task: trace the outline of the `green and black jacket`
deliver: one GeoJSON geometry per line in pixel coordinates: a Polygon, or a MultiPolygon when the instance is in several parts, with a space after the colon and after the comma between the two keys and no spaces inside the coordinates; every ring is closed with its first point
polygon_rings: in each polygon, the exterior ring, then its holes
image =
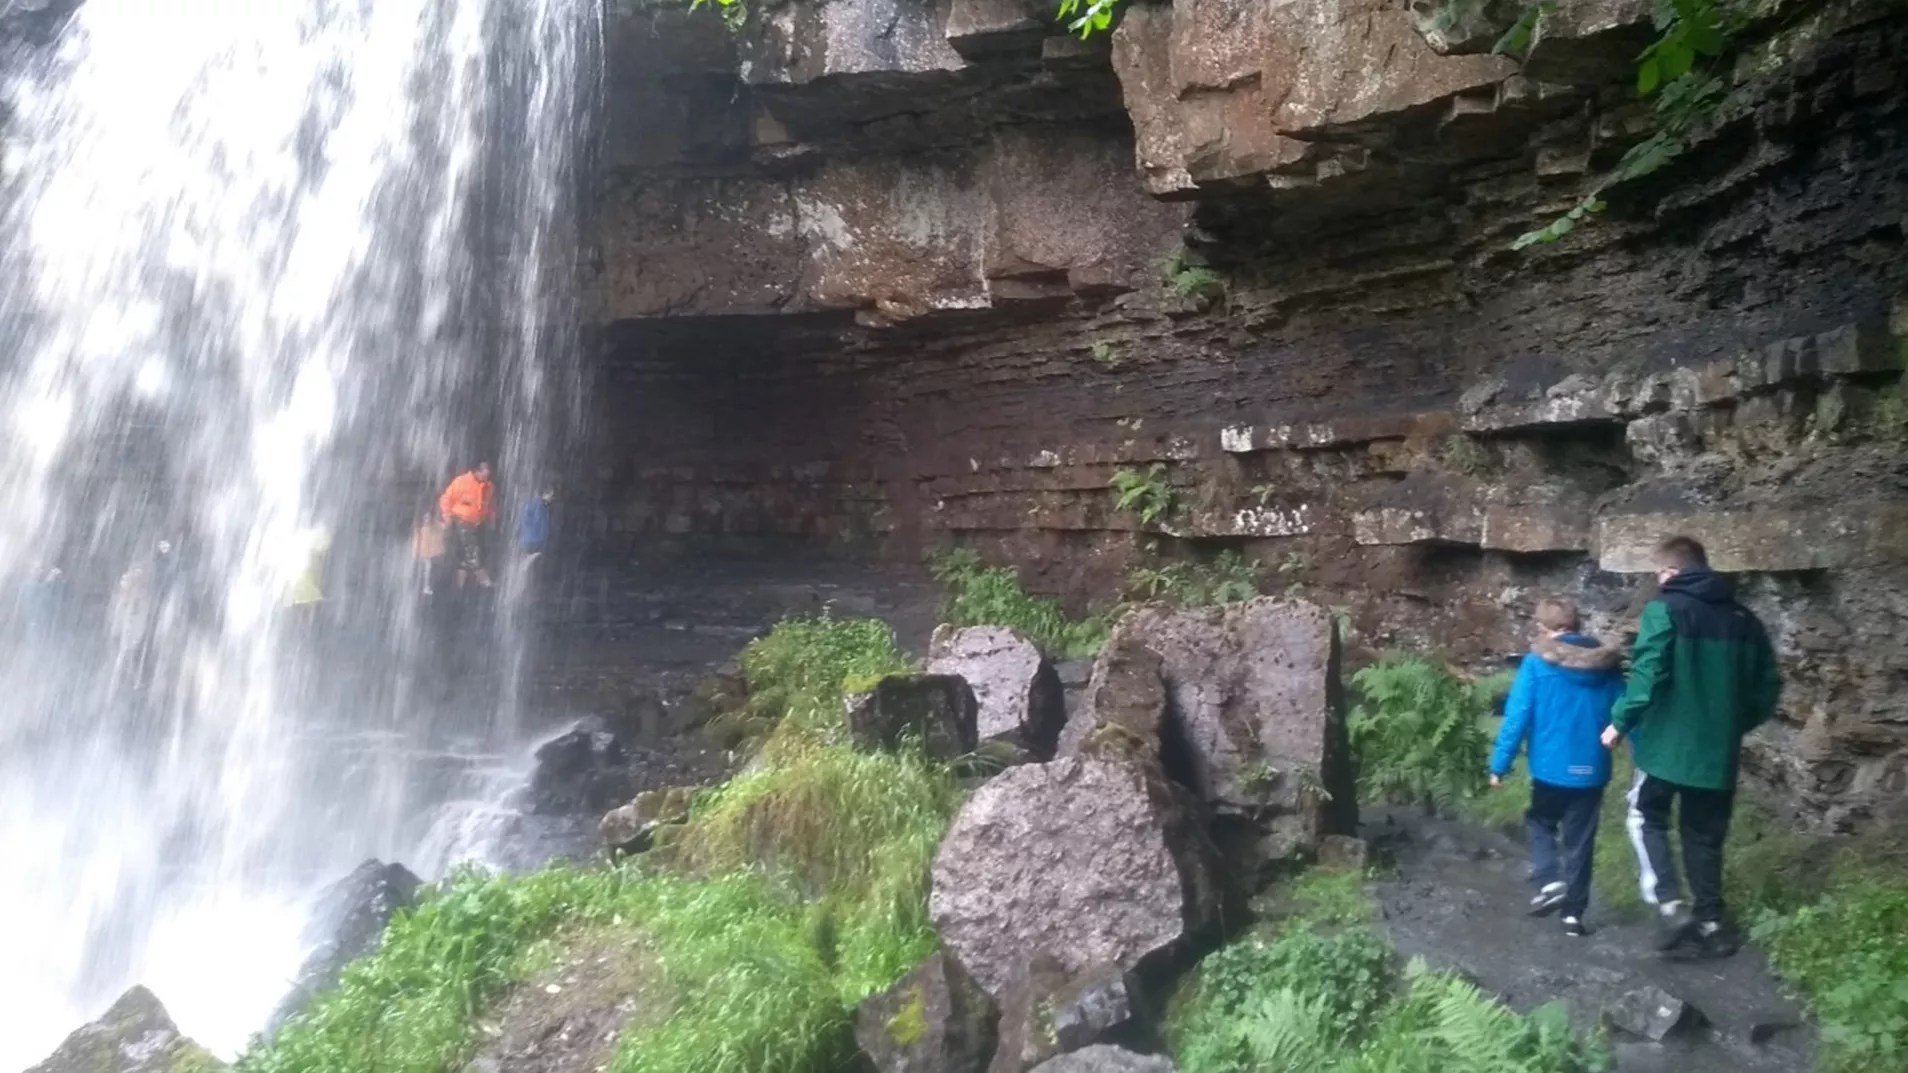
{"type": "Polygon", "coordinates": [[[1735,600],[1728,582],[1708,568],[1692,568],[1673,576],[1643,612],[1626,691],[1612,711],[1612,724],[1630,740],[1637,767],[1652,777],[1682,786],[1718,790],[1734,788],[1741,737],[1774,715],[1781,685],[1780,670],[1762,622],[1735,600]]]}

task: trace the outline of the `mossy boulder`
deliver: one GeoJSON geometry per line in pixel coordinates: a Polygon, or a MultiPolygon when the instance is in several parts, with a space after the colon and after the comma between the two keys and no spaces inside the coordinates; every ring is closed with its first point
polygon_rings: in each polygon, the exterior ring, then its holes
{"type": "Polygon", "coordinates": [[[880,1073],[982,1073],[994,1051],[998,1013],[992,1000],[950,956],[936,953],[887,991],[863,1001],[856,1015],[856,1041],[880,1073]]]}
{"type": "Polygon", "coordinates": [[[123,994],[101,1018],[72,1032],[53,1054],[27,1073],[217,1073],[226,1067],[201,1046],[182,1035],[156,996],[144,987],[136,986],[123,994]]]}
{"type": "Polygon", "coordinates": [[[948,761],[973,751],[978,745],[976,696],[966,680],[955,674],[896,674],[882,677],[867,691],[847,700],[847,724],[857,747],[890,750],[918,744],[931,757],[948,761]]]}

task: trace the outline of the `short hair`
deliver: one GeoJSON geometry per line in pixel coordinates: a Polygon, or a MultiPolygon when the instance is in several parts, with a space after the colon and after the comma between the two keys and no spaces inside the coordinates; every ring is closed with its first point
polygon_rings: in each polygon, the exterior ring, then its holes
{"type": "Polygon", "coordinates": [[[1655,550],[1655,559],[1662,565],[1675,568],[1679,570],[1707,566],[1706,550],[1700,542],[1688,536],[1678,535],[1663,540],[1655,550]]]}
{"type": "Polygon", "coordinates": [[[1552,596],[1539,600],[1536,606],[1535,617],[1539,625],[1548,630],[1574,630],[1580,627],[1580,618],[1577,605],[1568,598],[1552,596]]]}

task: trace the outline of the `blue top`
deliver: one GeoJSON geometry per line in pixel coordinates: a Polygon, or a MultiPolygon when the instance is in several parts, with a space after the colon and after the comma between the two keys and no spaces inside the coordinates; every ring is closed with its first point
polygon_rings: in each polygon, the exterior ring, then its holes
{"type": "Polygon", "coordinates": [[[540,550],[547,544],[550,530],[550,520],[549,505],[539,496],[531,500],[526,504],[521,514],[518,539],[520,547],[529,550],[540,550]]]}
{"type": "MultiPolygon", "coordinates": [[[[1611,708],[1624,692],[1623,678],[1612,662],[1603,670],[1560,666],[1532,651],[1523,659],[1506,703],[1505,715],[1490,764],[1492,775],[1507,775],[1527,739],[1531,774],[1534,780],[1562,788],[1598,788],[1607,784],[1611,776],[1611,756],[1599,739],[1609,722],[1611,708]]],[[[1598,649],[1596,642],[1572,633],[1557,639],[1575,648],[1598,649]]]]}

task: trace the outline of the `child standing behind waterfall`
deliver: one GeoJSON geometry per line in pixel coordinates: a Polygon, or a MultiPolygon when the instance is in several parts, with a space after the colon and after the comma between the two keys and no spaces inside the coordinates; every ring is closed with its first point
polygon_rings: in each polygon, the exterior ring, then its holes
{"type": "Polygon", "coordinates": [[[414,530],[412,542],[414,557],[418,565],[418,571],[421,581],[421,595],[434,596],[433,582],[438,560],[444,555],[446,548],[444,528],[434,511],[425,509],[414,530]]]}
{"type": "Polygon", "coordinates": [[[1579,618],[1576,606],[1564,598],[1546,598],[1536,605],[1537,636],[1516,675],[1490,765],[1491,785],[1497,788],[1528,740],[1532,798],[1525,818],[1530,841],[1531,881],[1537,889],[1528,906],[1533,916],[1561,910],[1565,933],[1581,937],[1589,932],[1582,922],[1590,894],[1595,840],[1604,790],[1611,776],[1610,756],[1600,741],[1614,704],[1622,694],[1621,652],[1578,634],[1579,618]]]}

